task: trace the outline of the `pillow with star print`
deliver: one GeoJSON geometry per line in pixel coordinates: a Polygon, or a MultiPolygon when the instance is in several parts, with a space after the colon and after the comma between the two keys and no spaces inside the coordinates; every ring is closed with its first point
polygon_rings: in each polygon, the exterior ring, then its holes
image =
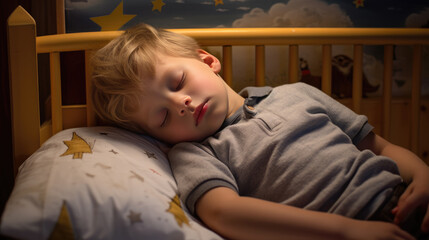
{"type": "Polygon", "coordinates": [[[20,168],[13,191],[8,201],[1,219],[0,233],[18,239],[179,239],[221,239],[218,235],[207,229],[189,215],[177,196],[177,187],[171,172],[165,155],[157,146],[156,141],[151,138],[113,127],[89,127],[64,130],[49,139],[30,157],[26,160],[20,168]]]}

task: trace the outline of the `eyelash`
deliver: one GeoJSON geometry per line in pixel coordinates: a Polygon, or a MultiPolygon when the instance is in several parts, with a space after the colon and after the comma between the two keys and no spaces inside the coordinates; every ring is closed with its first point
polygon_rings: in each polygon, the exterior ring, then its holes
{"type": "Polygon", "coordinates": [[[184,74],[183,72],[182,77],[180,81],[175,90],[177,91],[178,90],[181,88],[185,80],[186,76],[185,72],[184,74]]]}

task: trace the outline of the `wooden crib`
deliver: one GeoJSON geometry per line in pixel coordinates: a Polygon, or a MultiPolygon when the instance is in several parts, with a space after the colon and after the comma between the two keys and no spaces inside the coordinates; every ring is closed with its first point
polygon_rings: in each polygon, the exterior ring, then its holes
{"type": "MultiPolygon", "coordinates": [[[[241,45],[254,46],[255,52],[255,86],[265,86],[265,66],[270,60],[265,58],[265,45],[287,45],[289,49],[289,62],[288,83],[299,81],[299,45],[319,45],[322,49],[322,90],[331,95],[331,62],[333,45],[352,45],[354,50],[353,81],[353,98],[340,100],[356,112],[368,115],[371,123],[376,127],[375,131],[393,142],[409,148],[428,162],[429,140],[429,115],[427,111],[429,104],[428,99],[420,96],[421,73],[422,65],[422,47],[429,44],[429,29],[396,29],[328,28],[212,28],[208,29],[176,29],[170,30],[196,38],[201,46],[222,46],[223,77],[228,84],[232,83],[233,62],[232,57],[232,47],[241,45]],[[383,45],[384,51],[383,96],[374,98],[362,98],[363,45],[383,45]],[[411,45],[413,50],[412,89],[411,99],[393,98],[391,93],[392,83],[393,49],[395,45],[411,45]]],[[[120,34],[121,31],[62,34],[36,37],[36,24],[31,16],[19,6],[10,17],[8,24],[8,33],[12,116],[13,150],[15,174],[23,161],[37,149],[48,138],[61,130],[73,127],[96,126],[97,122],[90,101],[83,105],[63,105],[61,98],[61,80],[60,53],[70,51],[85,51],[86,95],[91,91],[89,82],[91,71],[88,63],[92,53],[120,34]],[[40,123],[37,56],[41,53],[50,53],[51,102],[51,121],[40,123]]]]}

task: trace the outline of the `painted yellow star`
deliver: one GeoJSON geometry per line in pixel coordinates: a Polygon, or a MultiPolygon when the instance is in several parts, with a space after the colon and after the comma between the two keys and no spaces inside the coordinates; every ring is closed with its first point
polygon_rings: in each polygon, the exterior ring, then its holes
{"type": "Polygon", "coordinates": [[[353,3],[355,4],[356,8],[363,7],[364,7],[364,0],[354,0],[353,3]]]}
{"type": "Polygon", "coordinates": [[[125,24],[137,15],[124,15],[123,12],[123,1],[121,1],[117,7],[108,15],[96,17],[91,17],[90,19],[101,27],[101,31],[109,31],[118,30],[125,24]]]}
{"type": "Polygon", "coordinates": [[[215,2],[215,6],[220,5],[218,4],[222,4],[223,6],[223,3],[224,5],[223,0],[214,0],[215,2]]]}
{"type": "Polygon", "coordinates": [[[83,153],[92,153],[92,151],[88,143],[74,132],[73,131],[73,136],[71,141],[63,141],[64,143],[68,148],[61,156],[69,155],[73,155],[73,159],[79,158],[82,159],[83,155],[83,153]]]}
{"type": "Polygon", "coordinates": [[[152,11],[158,10],[160,12],[162,11],[162,7],[166,4],[161,0],[156,0],[152,1],[153,6],[152,11]]]}
{"type": "Polygon", "coordinates": [[[168,208],[167,212],[170,212],[174,217],[179,226],[182,227],[183,224],[188,224],[186,225],[190,226],[189,221],[184,212],[181,206],[180,200],[177,194],[175,196],[170,203],[169,210],[168,208]]]}

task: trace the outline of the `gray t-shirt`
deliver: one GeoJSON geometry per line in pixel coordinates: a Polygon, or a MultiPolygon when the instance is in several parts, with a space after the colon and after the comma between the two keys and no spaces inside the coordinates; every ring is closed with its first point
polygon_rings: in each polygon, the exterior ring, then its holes
{"type": "Polygon", "coordinates": [[[366,219],[370,217],[391,192],[393,187],[402,181],[394,161],[386,157],[376,155],[368,150],[360,151],[355,147],[372,129],[365,116],[358,115],[318,90],[302,83],[296,83],[273,88],[246,88],[240,94],[246,98],[245,103],[234,115],[227,119],[218,132],[200,143],[192,142],[176,144],[168,154],[173,173],[178,185],[181,199],[191,212],[195,214],[195,203],[204,193],[213,188],[221,186],[228,187],[236,191],[239,195],[254,197],[306,209],[334,213],[359,219],[366,219]]]}

